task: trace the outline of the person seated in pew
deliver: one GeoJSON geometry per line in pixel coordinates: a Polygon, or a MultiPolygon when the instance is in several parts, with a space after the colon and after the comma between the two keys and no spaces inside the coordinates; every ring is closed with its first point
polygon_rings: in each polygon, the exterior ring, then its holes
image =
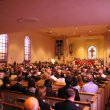
{"type": "Polygon", "coordinates": [[[34,97],[30,97],[26,99],[24,105],[24,110],[40,110],[39,104],[37,99],[34,97]]]}
{"type": "Polygon", "coordinates": [[[72,84],[71,84],[73,88],[77,89],[79,93],[81,90],[81,88],[78,84],[78,83],[77,79],[74,75],[72,79],[72,84]]]}
{"type": "Polygon", "coordinates": [[[57,81],[57,77],[55,77],[53,73],[52,73],[50,77],[53,81],[57,81]]]}
{"type": "Polygon", "coordinates": [[[3,79],[3,86],[2,84],[1,89],[6,90],[10,90],[11,86],[10,85],[10,81],[8,76],[5,76],[3,79]]]}
{"type": "Polygon", "coordinates": [[[44,86],[40,86],[40,88],[39,86],[37,90],[36,88],[35,96],[38,100],[40,108],[42,109],[40,110],[52,110],[52,109],[49,104],[48,105],[45,101],[46,93],[46,87],[44,86]]]}
{"type": "Polygon", "coordinates": [[[84,85],[84,82],[82,77],[79,73],[77,76],[78,85],[81,87],[84,85]]]}
{"type": "Polygon", "coordinates": [[[46,81],[45,79],[44,86],[46,86],[46,96],[54,97],[58,97],[57,96],[56,92],[52,90],[52,80],[51,79],[47,79],[46,81]]]}
{"type": "Polygon", "coordinates": [[[38,82],[37,80],[37,86],[43,86],[46,79],[49,79],[49,77],[48,73],[44,72],[46,73],[41,74],[41,78],[38,82]]]}
{"type": "Polygon", "coordinates": [[[98,73],[96,76],[95,74],[94,81],[96,85],[97,83],[98,87],[100,87],[100,84],[104,84],[105,80],[104,82],[98,73]]]}
{"type": "Polygon", "coordinates": [[[102,82],[108,81],[107,80],[107,76],[108,75],[104,74],[104,70],[103,69],[99,69],[99,72],[100,80],[102,80],[102,82]]]}
{"type": "Polygon", "coordinates": [[[62,102],[56,103],[54,109],[55,110],[82,110],[82,109],[74,104],[75,94],[75,92],[73,88],[72,87],[68,87],[65,92],[66,98],[66,100],[62,102]]]}
{"type": "Polygon", "coordinates": [[[17,83],[11,87],[12,92],[13,91],[16,91],[26,93],[26,87],[22,86],[23,79],[21,78],[23,77],[18,77],[17,79],[17,83]]]}
{"type": "MultiPolygon", "coordinates": [[[[58,91],[58,97],[61,98],[66,98],[66,93],[65,93],[68,88],[73,86],[71,86],[72,82],[72,77],[71,76],[67,76],[65,79],[66,84],[62,89],[61,87],[58,91]]],[[[79,94],[77,89],[73,88],[75,92],[75,99],[76,101],[80,101],[80,99],[79,94]]]]}
{"type": "Polygon", "coordinates": [[[61,73],[60,76],[61,77],[57,79],[57,82],[65,83],[65,78],[63,73],[61,73]]]}
{"type": "Polygon", "coordinates": [[[34,79],[30,79],[28,82],[28,87],[26,91],[27,94],[30,95],[34,95],[36,90],[35,84],[35,80],[34,79]]]}
{"type": "Polygon", "coordinates": [[[36,82],[40,80],[41,79],[40,76],[40,72],[36,72],[34,69],[33,75],[32,73],[31,79],[34,79],[36,82]]]}
{"type": "Polygon", "coordinates": [[[96,93],[97,92],[99,87],[93,82],[93,75],[89,74],[88,73],[87,78],[88,82],[85,84],[83,86],[81,91],[84,92],[92,93],[96,93]]]}

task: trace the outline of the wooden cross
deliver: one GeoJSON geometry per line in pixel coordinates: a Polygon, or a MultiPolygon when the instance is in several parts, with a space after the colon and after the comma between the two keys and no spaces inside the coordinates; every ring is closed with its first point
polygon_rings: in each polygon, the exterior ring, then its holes
{"type": "Polygon", "coordinates": [[[91,53],[91,59],[93,56],[93,54],[95,51],[92,47],[90,51],[91,53]]]}

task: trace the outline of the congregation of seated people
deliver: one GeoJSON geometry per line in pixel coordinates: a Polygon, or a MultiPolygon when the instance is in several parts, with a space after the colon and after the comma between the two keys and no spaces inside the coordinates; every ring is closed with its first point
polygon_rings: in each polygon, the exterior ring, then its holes
{"type": "MultiPolygon", "coordinates": [[[[35,97],[38,102],[38,104],[35,110],[51,110],[53,109],[50,105],[45,102],[45,98],[46,96],[62,98],[66,99],[64,102],[56,104],[54,108],[56,110],[69,110],[73,108],[71,107],[75,108],[72,110],[81,110],[81,108],[76,107],[74,103],[73,104],[74,100],[79,101],[80,101],[80,99],[79,92],[96,93],[97,93],[98,89],[107,79],[106,75],[110,74],[110,67],[108,66],[99,65],[91,64],[73,64],[72,62],[68,64],[59,64],[57,63],[53,64],[50,62],[44,62],[26,63],[18,64],[15,62],[12,64],[2,64],[0,67],[0,88],[4,90],[9,90],[23,93],[35,97]],[[53,89],[53,85],[62,85],[62,87],[57,90],[55,90],[53,89]],[[24,85],[24,82],[27,82],[26,85],[24,85]]],[[[32,110],[29,108],[27,108],[27,105],[25,105],[26,110],[32,110]]],[[[33,101],[36,99],[32,98],[33,101]]],[[[25,102],[28,103],[28,102],[29,101],[25,102]]]]}

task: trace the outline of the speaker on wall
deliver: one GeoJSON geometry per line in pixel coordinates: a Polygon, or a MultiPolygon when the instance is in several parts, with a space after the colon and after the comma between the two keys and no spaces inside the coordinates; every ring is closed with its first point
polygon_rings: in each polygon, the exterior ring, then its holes
{"type": "Polygon", "coordinates": [[[63,45],[63,40],[56,40],[55,53],[56,57],[57,55],[59,60],[61,56],[62,54],[63,56],[63,47],[64,43],[63,45]]]}

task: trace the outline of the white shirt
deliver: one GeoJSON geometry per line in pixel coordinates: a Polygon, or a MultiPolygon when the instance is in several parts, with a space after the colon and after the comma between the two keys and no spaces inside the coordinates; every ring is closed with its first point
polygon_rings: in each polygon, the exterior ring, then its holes
{"type": "Polygon", "coordinates": [[[95,93],[98,91],[98,86],[91,81],[92,82],[89,82],[83,85],[82,90],[82,92],[95,93]]]}
{"type": "Polygon", "coordinates": [[[52,75],[49,77],[55,81],[57,81],[57,78],[53,75],[52,75]]]}
{"type": "Polygon", "coordinates": [[[78,85],[76,86],[72,87],[78,90],[79,93],[81,91],[81,87],[78,85]]]}
{"type": "Polygon", "coordinates": [[[104,78],[108,77],[104,74],[100,75],[104,78]]]}
{"type": "Polygon", "coordinates": [[[59,78],[58,77],[57,82],[61,82],[65,83],[65,78],[59,78]]]}

